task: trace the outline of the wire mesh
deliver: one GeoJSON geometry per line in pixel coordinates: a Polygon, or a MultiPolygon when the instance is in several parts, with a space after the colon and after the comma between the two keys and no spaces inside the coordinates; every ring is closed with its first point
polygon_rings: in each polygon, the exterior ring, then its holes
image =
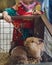
{"type": "Polygon", "coordinates": [[[0,20],[0,52],[8,52],[10,48],[10,43],[12,40],[13,28],[12,24],[7,23],[5,20],[0,20]]]}

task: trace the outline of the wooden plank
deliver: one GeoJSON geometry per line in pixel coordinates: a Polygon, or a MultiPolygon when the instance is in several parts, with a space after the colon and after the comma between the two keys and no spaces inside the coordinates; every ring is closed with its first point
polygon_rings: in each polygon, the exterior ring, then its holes
{"type": "MultiPolygon", "coordinates": [[[[18,16],[12,16],[10,17],[14,20],[23,19],[31,19],[35,18],[40,17],[40,15],[36,15],[26,16],[20,15],[18,16]]],[[[3,19],[3,16],[0,16],[0,19],[3,19]]]]}
{"type": "Polygon", "coordinates": [[[13,21],[15,18],[16,20],[19,19],[31,19],[35,18],[40,17],[39,15],[37,16],[38,15],[34,16],[35,15],[28,16],[24,16],[20,15],[22,16],[12,16],[13,21]]]}
{"type": "Polygon", "coordinates": [[[45,25],[51,36],[52,36],[52,24],[50,23],[49,22],[45,15],[41,15],[41,20],[42,18],[43,22],[45,25]]]}

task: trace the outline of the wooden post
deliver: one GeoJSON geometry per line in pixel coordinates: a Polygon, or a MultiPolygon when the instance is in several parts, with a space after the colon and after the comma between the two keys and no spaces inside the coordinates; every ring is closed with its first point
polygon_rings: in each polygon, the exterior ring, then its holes
{"type": "Polygon", "coordinates": [[[52,23],[51,25],[45,15],[41,15],[41,19],[42,19],[45,26],[49,32],[52,37],[52,23]]]}

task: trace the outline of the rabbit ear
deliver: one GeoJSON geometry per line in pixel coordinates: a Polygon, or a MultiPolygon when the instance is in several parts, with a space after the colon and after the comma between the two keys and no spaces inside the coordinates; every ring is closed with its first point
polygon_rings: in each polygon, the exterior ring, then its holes
{"type": "Polygon", "coordinates": [[[43,43],[39,45],[40,50],[43,52],[44,50],[44,43],[43,43]]]}
{"type": "Polygon", "coordinates": [[[25,47],[28,43],[27,39],[25,42],[24,40],[24,45],[25,47]]]}
{"type": "Polygon", "coordinates": [[[39,46],[42,51],[44,50],[44,43],[43,39],[39,39],[39,46]]]}
{"type": "Polygon", "coordinates": [[[39,39],[39,42],[43,42],[43,39],[39,39]]]}

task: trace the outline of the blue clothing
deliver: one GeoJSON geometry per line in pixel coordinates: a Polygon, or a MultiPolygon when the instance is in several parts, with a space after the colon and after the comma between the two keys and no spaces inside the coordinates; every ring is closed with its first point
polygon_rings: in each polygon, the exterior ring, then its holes
{"type": "Polygon", "coordinates": [[[42,11],[45,12],[48,19],[49,21],[49,0],[43,0],[42,7],[42,11]]]}
{"type": "Polygon", "coordinates": [[[52,23],[52,0],[49,0],[49,18],[51,25],[52,23]]]}

